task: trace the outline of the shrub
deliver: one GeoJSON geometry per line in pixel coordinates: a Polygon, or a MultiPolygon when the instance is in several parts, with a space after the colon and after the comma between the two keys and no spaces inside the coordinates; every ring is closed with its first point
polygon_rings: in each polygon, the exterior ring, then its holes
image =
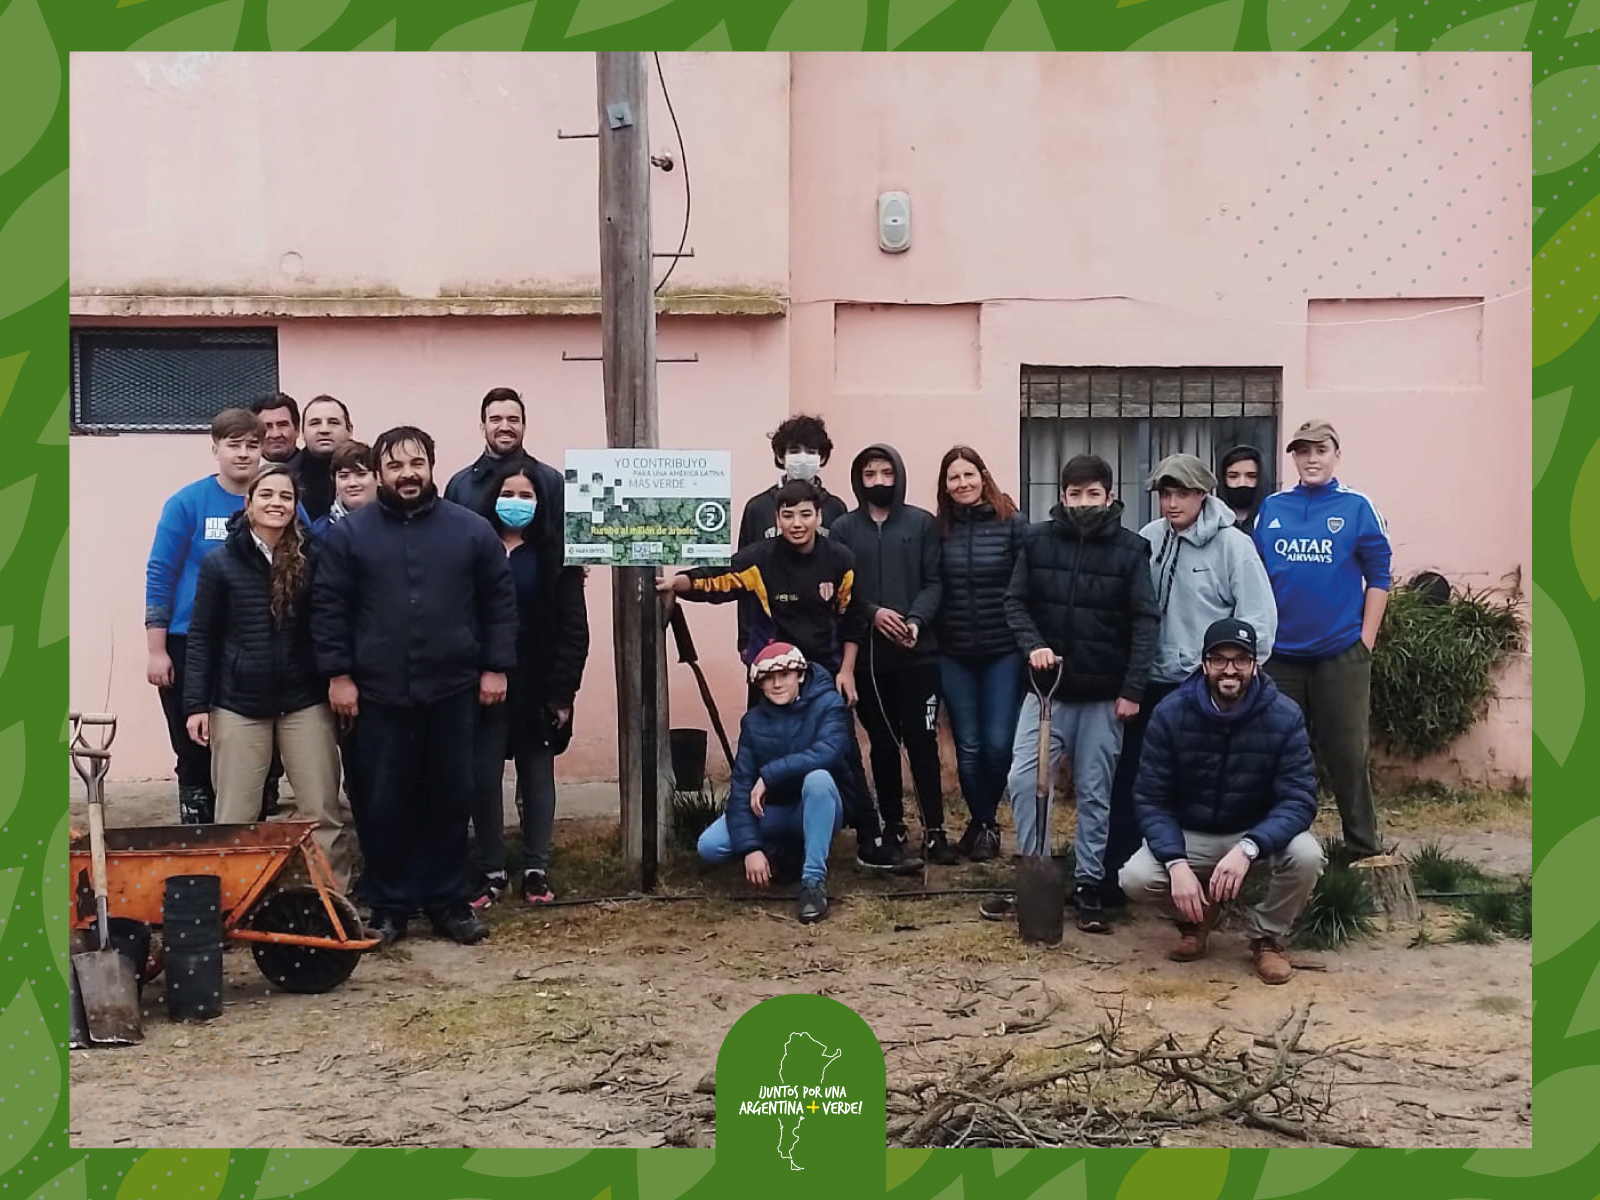
{"type": "Polygon", "coordinates": [[[1440,604],[1435,593],[1405,584],[1393,589],[1372,664],[1371,725],[1374,741],[1405,757],[1416,760],[1446,749],[1481,719],[1495,693],[1494,672],[1524,645],[1523,599],[1519,580],[1505,599],[1467,589],[1456,592],[1440,604]]]}
{"type": "Polygon", "coordinates": [[[1447,893],[1478,890],[1489,878],[1482,868],[1469,860],[1449,852],[1439,842],[1430,842],[1421,846],[1409,859],[1409,866],[1415,886],[1421,891],[1447,893]]]}
{"type": "Polygon", "coordinates": [[[1301,948],[1327,950],[1342,947],[1354,938],[1371,936],[1375,929],[1375,906],[1367,887],[1354,868],[1336,859],[1330,853],[1328,866],[1320,878],[1307,905],[1297,920],[1291,934],[1292,943],[1301,948]]]}

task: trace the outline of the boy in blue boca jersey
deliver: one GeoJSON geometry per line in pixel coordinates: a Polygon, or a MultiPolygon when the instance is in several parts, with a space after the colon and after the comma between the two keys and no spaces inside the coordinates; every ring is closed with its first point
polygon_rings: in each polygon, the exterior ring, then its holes
{"type": "Polygon", "coordinates": [[[1368,497],[1341,484],[1333,474],[1342,458],[1338,434],[1328,421],[1312,418],[1297,428],[1287,446],[1301,482],[1293,489],[1264,499],[1253,532],[1274,590],[1279,620],[1273,655],[1266,668],[1280,690],[1304,710],[1318,760],[1326,771],[1341,814],[1345,844],[1359,857],[1381,854],[1368,762],[1372,653],[1387,604],[1391,577],[1391,549],[1386,522],[1368,497]]]}
{"type": "Polygon", "coordinates": [[[234,408],[220,411],[211,424],[211,446],[219,471],[185,486],[166,501],[159,519],[148,561],[146,590],[147,678],[158,689],[176,759],[180,823],[209,823],[214,820],[215,803],[209,750],[195,743],[187,734],[183,698],[187,636],[202,558],[225,543],[229,518],[243,509],[245,489],[262,460],[262,422],[249,410],[234,408]]]}

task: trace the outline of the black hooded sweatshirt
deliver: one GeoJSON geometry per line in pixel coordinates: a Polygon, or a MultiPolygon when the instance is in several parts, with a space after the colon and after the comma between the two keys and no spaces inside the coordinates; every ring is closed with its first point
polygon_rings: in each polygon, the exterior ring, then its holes
{"type": "Polygon", "coordinates": [[[857,455],[851,467],[851,483],[859,506],[832,524],[831,539],[850,548],[855,558],[855,604],[860,606],[858,619],[851,623],[865,666],[879,672],[935,660],[938,649],[936,625],[943,589],[941,570],[942,540],[933,514],[905,502],[906,474],[902,458],[894,447],[875,443],[857,455]],[[895,467],[895,484],[886,519],[880,524],[873,519],[865,501],[862,478],[866,461],[886,457],[895,467]],[[888,607],[919,628],[918,644],[909,651],[883,637],[871,624],[879,608],[888,607]]]}
{"type": "Polygon", "coordinates": [[[1218,485],[1215,493],[1236,513],[1235,528],[1248,535],[1252,534],[1258,512],[1266,492],[1266,483],[1262,452],[1254,446],[1242,445],[1233,448],[1221,457],[1217,473],[1218,485]],[[1229,467],[1245,460],[1255,461],[1258,471],[1258,484],[1253,488],[1232,488],[1226,485],[1226,473],[1229,467]]]}

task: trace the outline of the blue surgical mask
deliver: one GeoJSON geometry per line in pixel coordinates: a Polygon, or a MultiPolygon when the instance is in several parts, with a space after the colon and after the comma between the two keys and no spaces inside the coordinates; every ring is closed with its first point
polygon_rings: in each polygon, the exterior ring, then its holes
{"type": "Polygon", "coordinates": [[[520,529],[528,525],[534,517],[537,506],[537,500],[518,497],[502,496],[496,499],[495,511],[501,522],[512,528],[520,529]]]}

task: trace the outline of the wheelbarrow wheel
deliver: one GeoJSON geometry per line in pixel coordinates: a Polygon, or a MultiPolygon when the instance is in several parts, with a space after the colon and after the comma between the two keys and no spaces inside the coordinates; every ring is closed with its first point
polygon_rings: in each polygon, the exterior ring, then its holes
{"type": "MultiPolygon", "coordinates": [[[[250,943],[257,966],[269,980],[292,993],[322,994],[342,984],[355,970],[362,951],[257,942],[250,943]]],[[[257,905],[249,920],[250,928],[258,931],[330,938],[338,936],[315,887],[278,890],[257,905]]],[[[347,937],[359,936],[361,925],[357,912],[345,897],[331,896],[347,937]]]]}

